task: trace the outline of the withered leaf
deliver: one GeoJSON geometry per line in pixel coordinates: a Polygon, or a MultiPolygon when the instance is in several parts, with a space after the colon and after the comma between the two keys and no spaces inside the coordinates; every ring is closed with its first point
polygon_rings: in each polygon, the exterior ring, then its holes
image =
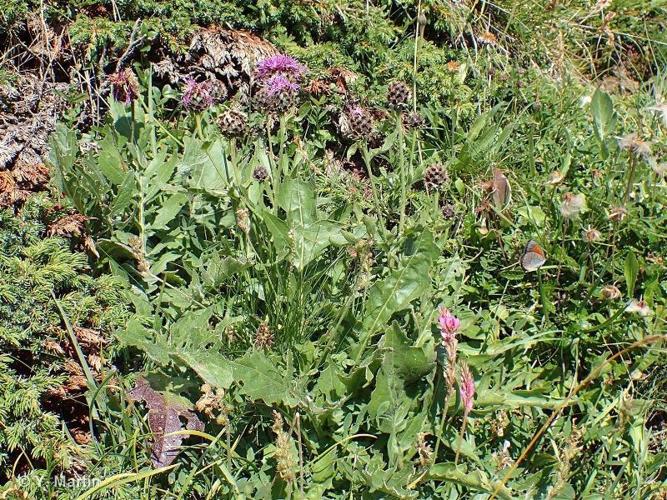
{"type": "Polygon", "coordinates": [[[140,378],[133,389],[129,393],[130,399],[137,402],[145,402],[149,410],[149,426],[153,434],[152,455],[153,465],[157,468],[169,465],[173,462],[178,454],[183,435],[168,435],[182,429],[181,417],[186,420],[185,429],[203,431],[204,425],[195,413],[180,405],[169,403],[163,395],[152,389],[146,379],[140,378]]]}

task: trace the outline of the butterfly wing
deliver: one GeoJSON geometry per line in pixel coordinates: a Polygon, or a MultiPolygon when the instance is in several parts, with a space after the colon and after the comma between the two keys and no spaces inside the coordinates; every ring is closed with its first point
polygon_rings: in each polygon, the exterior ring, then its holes
{"type": "Polygon", "coordinates": [[[494,169],[493,174],[493,180],[492,182],[493,192],[492,196],[494,204],[497,209],[503,209],[509,204],[511,195],[511,188],[508,180],[501,170],[497,169],[494,169]]]}
{"type": "Polygon", "coordinates": [[[521,265],[527,272],[535,271],[544,265],[546,261],[546,256],[544,250],[540,247],[538,243],[533,240],[528,242],[521,258],[521,265]]]}

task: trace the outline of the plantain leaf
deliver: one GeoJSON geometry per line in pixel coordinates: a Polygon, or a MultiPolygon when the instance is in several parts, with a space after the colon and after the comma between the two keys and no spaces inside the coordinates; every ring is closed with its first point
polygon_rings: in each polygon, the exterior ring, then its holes
{"type": "Polygon", "coordinates": [[[616,120],[612,99],[608,94],[598,88],[591,99],[591,109],[593,116],[595,131],[600,141],[603,141],[612,134],[616,120]]]}
{"type": "Polygon", "coordinates": [[[624,267],[624,274],[626,282],[628,296],[630,297],[634,296],[634,291],[639,271],[639,263],[634,253],[631,249],[626,256],[624,267]]]}

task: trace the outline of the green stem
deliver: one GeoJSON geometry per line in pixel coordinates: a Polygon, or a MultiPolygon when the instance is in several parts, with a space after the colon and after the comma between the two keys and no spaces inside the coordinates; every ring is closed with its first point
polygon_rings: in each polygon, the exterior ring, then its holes
{"type": "MultiPolygon", "coordinates": [[[[452,389],[447,387],[447,391],[444,398],[440,422],[439,427],[439,433],[436,437],[436,443],[433,456],[434,458],[434,462],[437,462],[438,457],[438,453],[441,443],[443,439],[445,424],[447,415],[447,408],[450,394],[452,389]]],[[[444,372],[442,376],[444,378],[444,372]]]]}
{"type": "Polygon", "coordinates": [[[195,119],[196,129],[197,135],[201,138],[199,139],[205,140],[205,137],[203,133],[201,121],[201,113],[197,112],[196,114],[195,112],[195,119]]]}
{"type": "Polygon", "coordinates": [[[630,158],[630,166],[624,198],[624,204],[627,205],[633,182],[636,164],[634,156],[631,153],[630,158]]]}
{"type": "Polygon", "coordinates": [[[372,172],[371,166],[372,156],[370,152],[364,143],[362,146],[362,152],[364,163],[366,167],[371,187],[374,203],[376,215],[380,218],[380,208],[376,185],[374,179],[372,172]]]}
{"type": "Polygon", "coordinates": [[[397,124],[399,132],[399,166],[401,186],[400,214],[398,235],[402,234],[406,213],[407,196],[406,191],[406,177],[404,155],[404,135],[400,115],[397,115],[397,124]]]}

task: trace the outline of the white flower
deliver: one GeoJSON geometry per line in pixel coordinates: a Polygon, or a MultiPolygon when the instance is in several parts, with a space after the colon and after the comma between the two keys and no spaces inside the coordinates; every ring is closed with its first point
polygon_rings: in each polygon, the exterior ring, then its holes
{"type": "Polygon", "coordinates": [[[648,305],[643,299],[641,300],[632,299],[627,306],[625,310],[627,312],[633,313],[637,313],[643,317],[646,317],[652,314],[652,311],[648,305]]]}

